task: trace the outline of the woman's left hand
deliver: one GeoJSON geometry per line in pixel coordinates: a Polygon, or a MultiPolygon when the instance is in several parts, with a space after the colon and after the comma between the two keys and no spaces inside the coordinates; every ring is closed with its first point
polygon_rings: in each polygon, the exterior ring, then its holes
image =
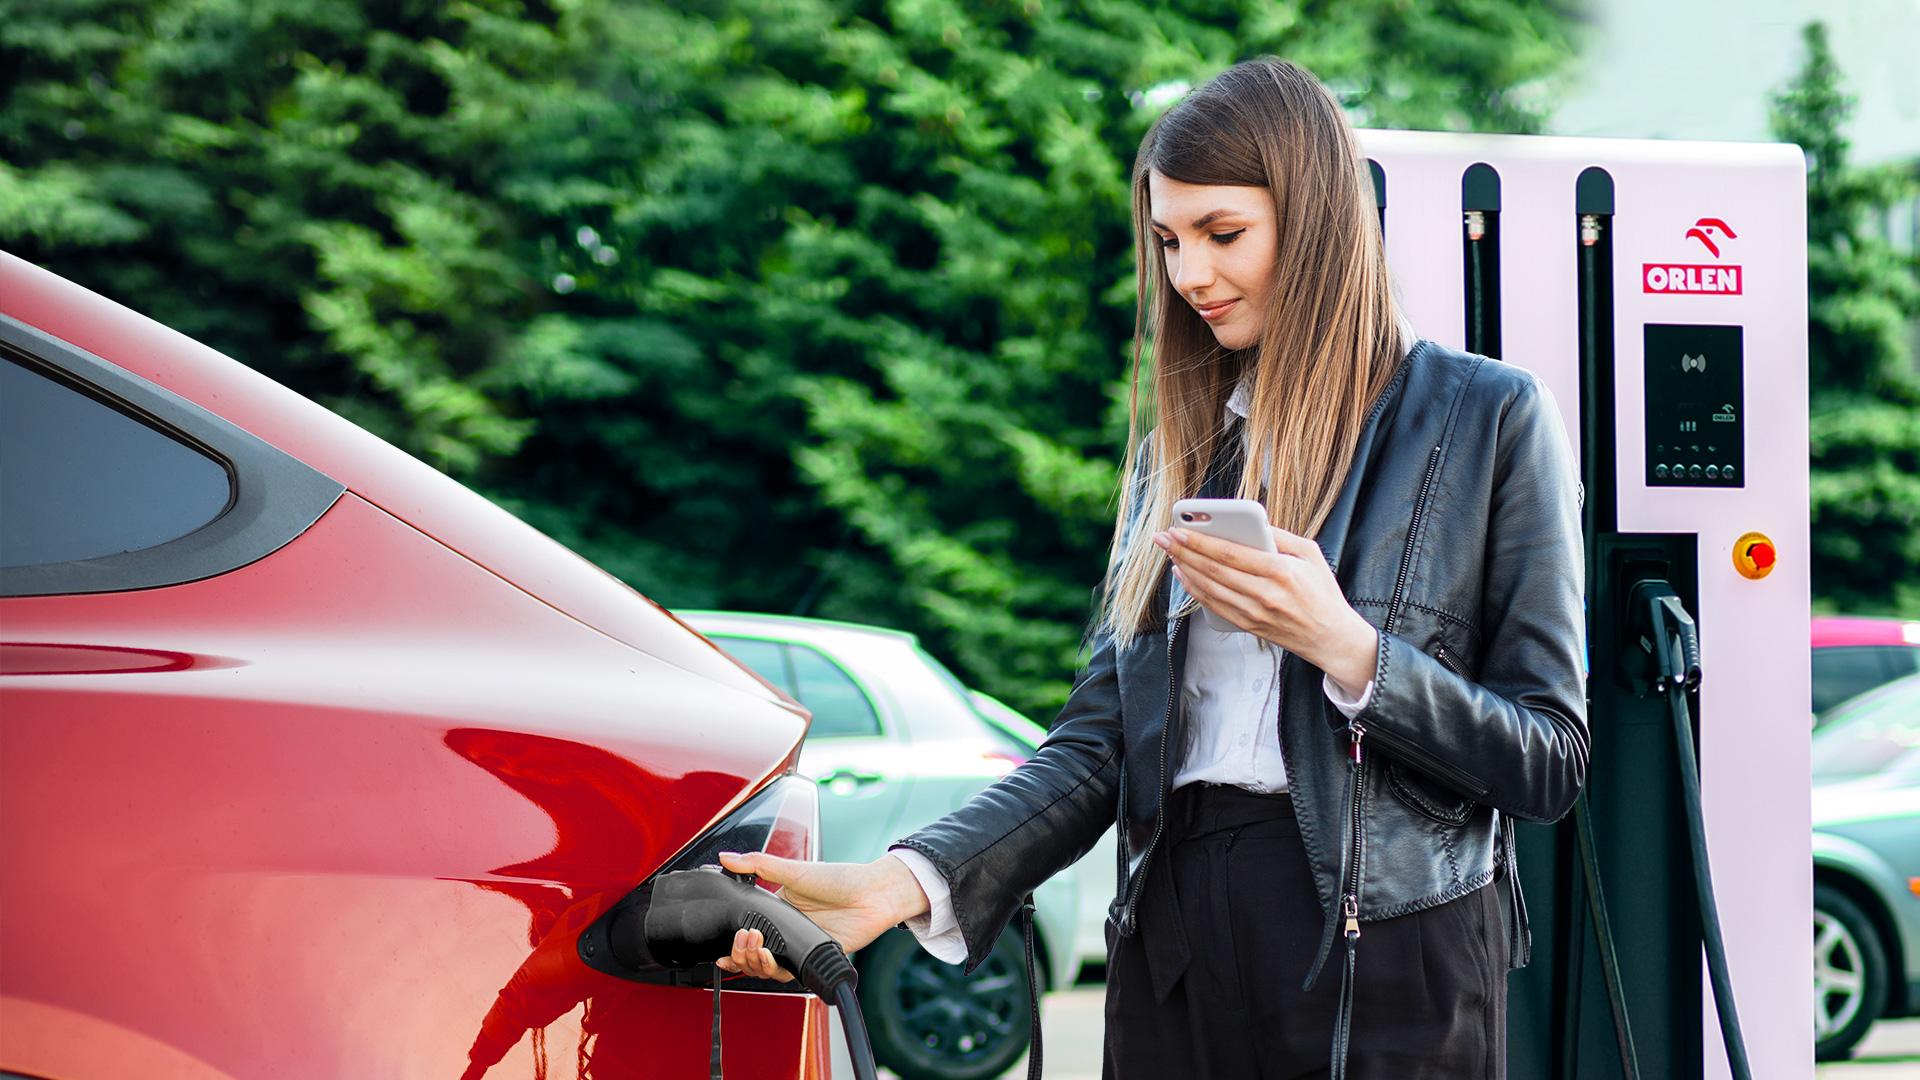
{"type": "Polygon", "coordinates": [[[1312,540],[1273,526],[1277,555],[1194,531],[1176,528],[1156,533],[1153,540],[1169,553],[1177,579],[1202,605],[1228,621],[1309,661],[1346,687],[1361,687],[1374,677],[1378,643],[1376,630],[1349,605],[1319,546],[1312,540]]]}

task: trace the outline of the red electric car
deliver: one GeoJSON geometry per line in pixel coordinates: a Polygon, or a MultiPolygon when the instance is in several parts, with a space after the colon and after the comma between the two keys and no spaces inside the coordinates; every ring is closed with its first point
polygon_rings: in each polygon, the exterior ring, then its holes
{"type": "MultiPolygon", "coordinates": [[[[0,1072],[61,1080],[105,1078],[704,1076],[709,1052],[711,994],[631,971],[592,946],[604,913],[660,869],[706,862],[724,845],[810,857],[818,847],[814,788],[793,774],[808,714],[652,603],[436,470],[248,368],[103,298],[0,252],[0,1072]]],[[[768,990],[724,995],[729,1077],[825,1077],[828,1011],[815,997],[768,990]]]]}

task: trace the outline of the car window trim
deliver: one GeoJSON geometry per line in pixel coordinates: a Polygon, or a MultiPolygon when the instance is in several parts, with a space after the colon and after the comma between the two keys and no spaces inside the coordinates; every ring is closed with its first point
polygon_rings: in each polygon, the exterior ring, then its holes
{"type": "Polygon", "coordinates": [[[181,536],[150,547],[92,558],[16,567],[0,567],[0,598],[107,593],[185,584],[237,570],[282,548],[316,522],[347,489],[340,482],[202,407],[96,355],[5,314],[0,314],[0,354],[211,456],[228,470],[230,491],[227,507],[209,522],[181,536]]]}

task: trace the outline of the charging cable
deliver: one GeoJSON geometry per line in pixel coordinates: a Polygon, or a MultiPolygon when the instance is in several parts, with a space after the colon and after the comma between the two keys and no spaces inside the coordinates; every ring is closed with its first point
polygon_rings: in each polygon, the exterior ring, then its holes
{"type": "Polygon", "coordinates": [[[1701,678],[1698,629],[1669,582],[1643,579],[1632,588],[1628,606],[1639,643],[1654,662],[1653,690],[1665,693],[1670,703],[1695,886],[1710,977],[1726,1054],[1735,1080],[1751,1080],[1752,1074],[1741,1031],[1710,872],[1697,761],[1693,744],[1693,729],[1686,694],[1698,688],[1701,678]]]}

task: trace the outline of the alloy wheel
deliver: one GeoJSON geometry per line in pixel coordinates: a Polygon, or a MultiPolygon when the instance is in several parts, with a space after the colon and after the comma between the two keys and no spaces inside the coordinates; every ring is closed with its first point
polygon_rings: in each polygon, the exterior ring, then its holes
{"type": "Polygon", "coordinates": [[[1815,1039],[1827,1038],[1848,1026],[1859,1012],[1865,997],[1865,965],[1858,940],[1843,922],[1828,912],[1816,909],[1814,913],[1814,1009],[1815,1039]]]}
{"type": "Polygon", "coordinates": [[[961,974],[958,966],[943,964],[921,950],[902,968],[899,985],[903,1019],[930,1054],[957,1062],[981,1056],[1011,1036],[1027,1021],[1024,976],[997,950],[971,978],[961,974]]]}

